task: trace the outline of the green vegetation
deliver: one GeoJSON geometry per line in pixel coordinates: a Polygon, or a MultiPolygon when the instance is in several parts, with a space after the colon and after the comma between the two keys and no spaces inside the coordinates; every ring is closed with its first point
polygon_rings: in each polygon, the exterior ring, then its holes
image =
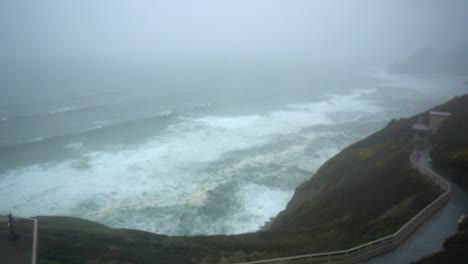
{"type": "Polygon", "coordinates": [[[435,109],[439,111],[444,111],[451,112],[452,116],[443,123],[438,132],[433,138],[433,146],[432,159],[434,167],[438,170],[451,177],[456,181],[468,189],[468,108],[467,95],[453,99],[450,103],[436,107],[435,109]]]}
{"type": "MultiPolygon", "coordinates": [[[[444,174],[448,176],[468,190],[468,95],[455,98],[449,103],[436,107],[434,110],[451,112],[452,116],[444,122],[437,133],[432,140],[433,144],[432,159],[433,166],[444,174]]],[[[454,235],[446,240],[443,246],[443,250],[429,257],[423,259],[417,262],[421,264],[446,263],[465,263],[468,258],[468,222],[468,218],[464,223],[460,225],[458,232],[454,235]]]]}
{"type": "Polygon", "coordinates": [[[418,117],[391,122],[387,127],[363,140],[352,145],[324,164],[312,179],[299,187],[286,209],[273,221],[272,230],[285,232],[309,230],[319,230],[324,227],[328,230],[336,230],[339,235],[334,238],[343,242],[343,245],[354,245],[374,239],[394,232],[419,211],[436,198],[440,191],[424,176],[410,168],[408,158],[415,145],[411,132],[411,127],[416,121],[418,117]]]}
{"type": "MultiPolygon", "coordinates": [[[[386,127],[363,140],[350,146],[325,163],[310,180],[300,185],[285,210],[274,219],[270,230],[239,235],[196,236],[190,237],[173,237],[134,230],[114,229],[93,222],[67,217],[40,217],[40,240],[39,263],[45,264],[60,263],[198,263],[230,263],[349,248],[393,233],[440,194],[440,190],[430,181],[409,166],[409,155],[415,145],[410,128],[426,112],[414,117],[391,122],[386,127]]],[[[462,118],[467,118],[468,95],[454,100],[436,109],[454,112],[453,117],[443,124],[434,140],[433,160],[439,169],[463,172],[455,175],[467,175],[468,122],[462,118]]]]}

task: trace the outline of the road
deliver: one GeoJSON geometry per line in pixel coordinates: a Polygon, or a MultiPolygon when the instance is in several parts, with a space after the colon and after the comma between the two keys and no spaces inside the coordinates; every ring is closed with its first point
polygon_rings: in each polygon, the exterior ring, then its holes
{"type": "MultiPolygon", "coordinates": [[[[404,242],[398,247],[388,253],[384,254],[363,262],[366,264],[381,264],[410,263],[418,260],[423,257],[428,256],[442,249],[443,242],[457,231],[458,220],[461,215],[468,213],[468,193],[450,179],[445,177],[451,184],[452,189],[449,201],[440,210],[427,220],[404,242]]],[[[421,152],[420,162],[427,165],[428,151],[421,152]]]]}

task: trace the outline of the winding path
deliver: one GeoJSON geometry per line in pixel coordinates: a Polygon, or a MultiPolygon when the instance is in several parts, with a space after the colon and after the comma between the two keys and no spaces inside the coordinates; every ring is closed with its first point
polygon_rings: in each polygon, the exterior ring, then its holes
{"type": "Polygon", "coordinates": [[[443,241],[454,232],[457,227],[457,222],[456,218],[459,212],[465,212],[465,206],[468,201],[465,196],[468,195],[455,184],[455,194],[448,206],[447,203],[452,193],[451,183],[444,178],[433,171],[427,161],[429,152],[425,150],[420,153],[413,152],[410,157],[410,165],[427,177],[440,187],[444,191],[437,198],[418,213],[397,231],[389,235],[349,249],[337,251],[310,254],[249,262],[244,263],[254,264],[267,263],[369,263],[405,263],[415,261],[440,249],[443,241]],[[383,255],[381,254],[392,251],[392,253],[383,255]],[[377,256],[370,260],[366,260],[374,256],[377,256]],[[436,217],[430,218],[436,213],[436,217]],[[449,210],[452,208],[456,208],[456,210],[449,210]],[[441,207],[445,209],[440,211],[441,207]],[[429,219],[433,220],[426,222],[429,219]]]}
{"type": "MultiPolygon", "coordinates": [[[[450,198],[445,206],[428,219],[409,237],[399,246],[393,250],[387,253],[361,263],[370,264],[383,264],[406,263],[410,263],[432,254],[442,249],[442,245],[445,240],[456,232],[458,226],[457,222],[460,215],[468,213],[468,193],[450,179],[445,177],[451,184],[451,193],[450,198]]],[[[427,162],[429,155],[427,150],[422,152],[419,161],[422,165],[431,166],[427,162]]]]}

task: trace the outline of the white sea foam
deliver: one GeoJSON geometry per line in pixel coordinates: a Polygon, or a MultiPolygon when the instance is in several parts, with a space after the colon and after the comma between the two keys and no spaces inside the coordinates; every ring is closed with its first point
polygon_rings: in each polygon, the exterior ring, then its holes
{"type": "Polygon", "coordinates": [[[199,109],[212,107],[215,104],[211,103],[200,103],[202,104],[198,104],[193,107],[193,109],[199,109]]]}
{"type": "Polygon", "coordinates": [[[49,114],[57,114],[69,112],[81,110],[88,108],[90,106],[85,106],[81,107],[64,107],[57,109],[49,111],[49,114]]]}
{"type": "MultiPolygon", "coordinates": [[[[210,168],[210,162],[221,162],[226,154],[239,150],[245,150],[270,144],[282,136],[298,133],[304,128],[322,124],[333,124],[334,120],[326,114],[335,111],[379,111],[378,107],[361,98],[366,92],[358,92],[351,95],[333,96],[329,101],[308,104],[290,105],[284,109],[264,114],[237,116],[207,116],[199,118],[183,118],[177,123],[170,125],[164,133],[139,146],[119,151],[98,151],[84,154],[81,158],[54,164],[33,165],[9,171],[0,176],[0,208],[8,209],[22,215],[74,215],[104,222],[116,226],[136,228],[162,233],[181,234],[178,228],[183,212],[163,214],[150,221],[143,214],[129,218],[126,212],[131,210],[140,212],[180,206],[200,207],[205,205],[211,193],[223,184],[231,184],[236,180],[248,180],[248,176],[238,179],[236,175],[252,166],[260,168],[269,164],[280,164],[297,167],[307,171],[313,171],[324,161],[340,149],[336,146],[325,147],[317,151],[314,162],[304,155],[306,146],[304,142],[316,139],[318,134],[305,131],[300,142],[270,153],[245,156],[225,168],[209,172],[203,171],[210,168]]],[[[243,182],[229,199],[236,199],[241,206],[223,218],[210,222],[194,219],[207,226],[195,227],[189,232],[210,233],[216,232],[233,233],[253,231],[284,208],[294,189],[270,187],[257,183],[243,182]]],[[[82,143],[72,142],[63,147],[74,150],[82,149],[82,143]]],[[[268,175],[257,173],[257,180],[268,175]]]]}
{"type": "Polygon", "coordinates": [[[404,74],[390,73],[385,69],[377,67],[372,67],[365,70],[364,74],[374,78],[378,80],[377,86],[385,88],[392,87],[404,88],[415,91],[419,93],[427,95],[437,93],[443,96],[445,95],[449,98],[457,94],[457,91],[466,91],[466,87],[463,87],[463,84],[466,80],[467,76],[439,75],[428,75],[404,74]]]}
{"type": "Polygon", "coordinates": [[[166,117],[171,115],[175,112],[172,110],[166,110],[168,111],[164,111],[156,115],[162,117],[166,117]]]}
{"type": "Polygon", "coordinates": [[[245,232],[253,232],[257,230],[273,216],[277,215],[285,206],[292,196],[293,193],[291,191],[268,187],[262,185],[252,184],[246,184],[236,193],[236,197],[240,203],[241,207],[233,213],[232,217],[226,223],[232,231],[232,233],[237,234],[245,232]]]}
{"type": "Polygon", "coordinates": [[[70,143],[65,145],[64,147],[65,149],[78,150],[82,148],[83,147],[83,143],[81,142],[73,142],[75,143],[70,143]]]}
{"type": "Polygon", "coordinates": [[[351,94],[347,95],[331,95],[328,100],[315,103],[305,104],[289,104],[288,106],[293,109],[297,109],[307,111],[319,113],[344,112],[357,112],[372,113],[381,112],[382,108],[378,104],[378,102],[360,98],[364,95],[375,93],[377,89],[368,89],[366,90],[358,90],[351,94]]]}
{"type": "Polygon", "coordinates": [[[207,124],[207,125],[218,128],[229,129],[239,129],[250,126],[261,118],[259,115],[250,115],[252,116],[248,116],[226,117],[206,117],[198,119],[195,120],[195,121],[207,124]]]}
{"type": "Polygon", "coordinates": [[[101,124],[99,125],[94,125],[86,129],[81,130],[80,133],[93,131],[101,129],[105,127],[105,126],[101,124]]]}
{"type": "Polygon", "coordinates": [[[35,143],[40,142],[45,140],[47,138],[40,136],[36,136],[38,137],[35,137],[31,140],[27,141],[27,143],[35,143]]]}
{"type": "Polygon", "coordinates": [[[96,120],[98,121],[94,121],[93,124],[97,126],[106,126],[112,124],[112,121],[108,120],[96,120]]]}

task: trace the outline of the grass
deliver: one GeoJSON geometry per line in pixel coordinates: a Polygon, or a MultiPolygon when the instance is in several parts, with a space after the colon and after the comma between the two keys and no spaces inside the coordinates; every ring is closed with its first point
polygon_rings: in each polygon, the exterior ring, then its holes
{"type": "Polygon", "coordinates": [[[433,143],[432,161],[436,169],[449,176],[468,190],[468,116],[468,107],[466,107],[468,100],[468,96],[466,95],[454,99],[449,103],[436,107],[435,110],[452,112],[452,114],[441,126],[437,133],[432,139],[433,143]]]}
{"type": "MultiPolygon", "coordinates": [[[[429,180],[410,167],[408,157],[415,143],[412,139],[411,127],[420,117],[428,115],[423,113],[412,118],[396,120],[380,131],[350,146],[325,163],[310,180],[300,185],[285,210],[274,219],[271,229],[266,232],[261,232],[226,236],[222,235],[212,236],[172,237],[133,230],[113,229],[97,223],[69,217],[39,217],[40,229],[40,240],[39,263],[45,264],[66,263],[169,263],[228,263],[280,257],[349,248],[393,233],[436,198],[441,193],[429,180]]],[[[461,163],[456,160],[465,157],[468,147],[468,123],[466,119],[468,113],[459,116],[456,111],[467,112],[468,96],[463,96],[438,108],[454,112],[454,121],[449,121],[441,127],[440,132],[434,139],[434,151],[433,160],[440,168],[460,171],[468,175],[468,166],[466,162],[461,163]]]]}

